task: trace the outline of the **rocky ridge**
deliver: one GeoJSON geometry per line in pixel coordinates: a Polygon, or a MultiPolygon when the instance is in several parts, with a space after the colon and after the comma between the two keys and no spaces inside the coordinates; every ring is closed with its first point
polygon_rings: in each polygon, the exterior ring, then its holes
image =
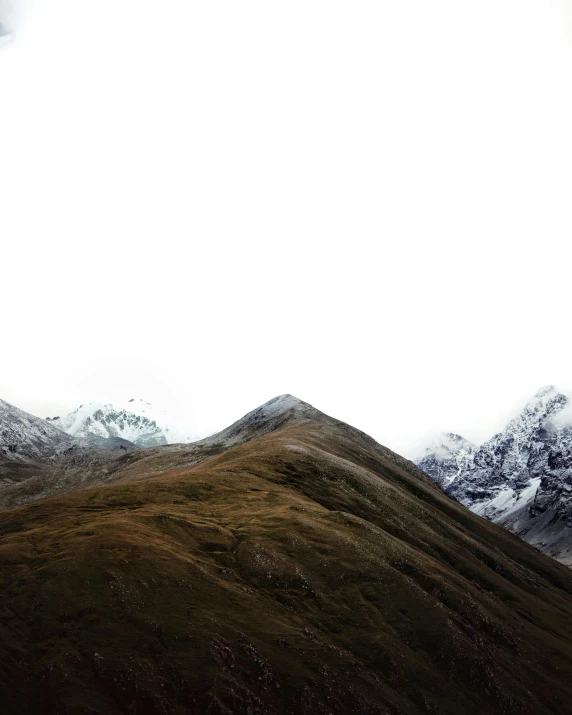
{"type": "Polygon", "coordinates": [[[572,419],[569,408],[569,398],[551,386],[547,386],[538,391],[519,414],[503,430],[478,447],[457,435],[447,434],[430,446],[417,465],[444,488],[446,492],[476,513],[505,526],[545,552],[567,564],[572,566],[572,419]]]}
{"type": "Polygon", "coordinates": [[[155,410],[148,402],[138,399],[130,399],[126,404],[95,402],[82,405],[64,417],[46,418],[49,422],[65,432],[76,437],[89,437],[118,438],[127,440],[142,448],[159,446],[174,443],[188,443],[198,438],[188,430],[182,429],[170,423],[166,415],[155,410]]]}
{"type": "Polygon", "coordinates": [[[41,479],[50,482],[54,471],[72,472],[77,469],[93,468],[104,464],[135,449],[135,445],[128,441],[120,438],[110,439],[91,434],[76,436],[69,435],[58,428],[52,423],[32,415],[0,399],[0,487],[2,496],[15,486],[41,479]]]}
{"type": "Polygon", "coordinates": [[[4,457],[14,461],[39,460],[50,458],[73,446],[74,441],[70,436],[51,424],[24,411],[0,399],[0,454],[4,457]]]}

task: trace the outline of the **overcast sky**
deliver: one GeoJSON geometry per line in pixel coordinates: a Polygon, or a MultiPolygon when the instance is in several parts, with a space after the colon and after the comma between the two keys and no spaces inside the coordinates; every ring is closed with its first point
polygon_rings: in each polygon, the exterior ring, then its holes
{"type": "Polygon", "coordinates": [[[491,436],[542,384],[553,383],[572,394],[571,328],[572,188],[572,0],[295,1],[286,2],[149,0],[0,0],[0,22],[15,33],[0,49],[0,397],[41,416],[63,414],[85,402],[137,396],[150,401],[205,432],[222,427],[276,394],[289,392],[362,429],[386,445],[411,457],[431,434],[451,429],[479,442],[491,436]]]}

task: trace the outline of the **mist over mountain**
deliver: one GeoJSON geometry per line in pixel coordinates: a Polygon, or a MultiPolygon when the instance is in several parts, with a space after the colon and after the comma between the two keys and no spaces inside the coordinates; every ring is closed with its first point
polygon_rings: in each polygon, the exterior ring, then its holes
{"type": "Polygon", "coordinates": [[[78,437],[98,436],[104,438],[124,438],[142,448],[181,442],[187,443],[198,439],[198,433],[172,423],[164,412],[155,410],[151,404],[143,400],[133,398],[124,403],[115,402],[111,403],[94,402],[82,405],[66,416],[47,418],[54,426],[71,435],[78,437]]]}
{"type": "Polygon", "coordinates": [[[451,495],[474,512],[505,526],[543,551],[567,564],[572,566],[572,417],[569,398],[551,385],[538,391],[519,414],[499,433],[478,447],[468,442],[458,435],[445,435],[428,448],[417,464],[451,495]]]}

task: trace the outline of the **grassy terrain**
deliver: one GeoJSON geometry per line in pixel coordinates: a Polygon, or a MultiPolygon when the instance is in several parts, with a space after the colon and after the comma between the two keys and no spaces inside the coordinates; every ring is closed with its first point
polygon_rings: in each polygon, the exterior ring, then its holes
{"type": "Polygon", "coordinates": [[[202,448],[156,448],[126,455],[98,477],[107,483],[75,490],[0,513],[0,699],[3,713],[167,714],[398,713],[520,713],[534,715],[572,712],[572,573],[495,525],[478,518],[443,494],[421,471],[356,430],[326,417],[292,419],[273,431],[228,449],[212,443],[202,448]]]}

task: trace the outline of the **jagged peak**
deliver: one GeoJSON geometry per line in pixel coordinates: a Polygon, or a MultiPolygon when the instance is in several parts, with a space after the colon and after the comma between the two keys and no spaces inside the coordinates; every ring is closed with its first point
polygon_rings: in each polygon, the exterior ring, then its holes
{"type": "Polygon", "coordinates": [[[542,387],[538,390],[537,391],[534,396],[536,398],[542,397],[546,395],[556,393],[558,392],[557,388],[553,385],[549,384],[542,387]]]}
{"type": "Polygon", "coordinates": [[[77,437],[87,437],[91,435],[106,438],[122,438],[143,447],[168,444],[164,431],[158,423],[159,417],[154,414],[150,404],[142,400],[134,400],[130,403],[114,402],[97,402],[85,403],[69,414],[57,420],[56,424],[67,433],[77,437]]]}
{"type": "Polygon", "coordinates": [[[546,385],[536,392],[534,396],[529,400],[521,411],[508,425],[505,431],[510,432],[518,431],[524,428],[528,429],[554,416],[569,405],[569,398],[552,385],[546,385]]]}
{"type": "Polygon", "coordinates": [[[450,432],[440,434],[434,438],[424,452],[420,462],[422,462],[428,458],[444,461],[450,459],[458,454],[462,452],[474,452],[479,448],[475,444],[458,434],[450,432]]]}
{"type": "Polygon", "coordinates": [[[532,398],[528,401],[527,406],[539,404],[548,404],[554,402],[568,401],[568,398],[553,385],[545,385],[536,392],[532,398]]]}

